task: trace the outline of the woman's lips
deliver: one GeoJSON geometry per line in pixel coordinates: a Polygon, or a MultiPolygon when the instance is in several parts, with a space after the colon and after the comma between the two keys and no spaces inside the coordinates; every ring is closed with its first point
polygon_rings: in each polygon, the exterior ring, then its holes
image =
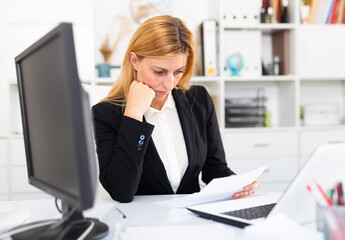
{"type": "Polygon", "coordinates": [[[163,95],[161,96],[166,95],[167,92],[165,91],[157,91],[155,92],[159,95],[163,95]]]}

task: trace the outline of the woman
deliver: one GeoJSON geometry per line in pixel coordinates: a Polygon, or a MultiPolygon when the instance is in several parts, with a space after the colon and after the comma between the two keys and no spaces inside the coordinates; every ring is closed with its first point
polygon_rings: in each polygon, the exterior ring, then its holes
{"type": "MultiPolygon", "coordinates": [[[[204,87],[198,86],[189,87],[189,81],[194,68],[195,56],[194,39],[192,34],[180,19],[169,16],[158,16],[145,21],[133,35],[124,58],[120,75],[106,98],[92,108],[95,127],[95,136],[100,172],[100,181],[113,199],[122,202],[131,202],[134,195],[165,194],[186,194],[200,191],[198,175],[201,171],[203,181],[207,184],[214,178],[227,176],[235,174],[227,166],[213,103],[211,98],[204,87]]],[[[254,189],[259,187],[259,183],[255,182],[245,187],[241,192],[234,194],[233,198],[249,197],[254,189]]]]}

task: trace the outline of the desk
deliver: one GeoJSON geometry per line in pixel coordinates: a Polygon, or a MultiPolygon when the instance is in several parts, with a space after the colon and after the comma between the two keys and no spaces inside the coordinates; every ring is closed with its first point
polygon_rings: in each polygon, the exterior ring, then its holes
{"type": "MultiPolygon", "coordinates": [[[[177,209],[160,206],[154,204],[155,202],[174,198],[177,195],[157,195],[153,196],[136,196],[131,203],[117,203],[109,199],[99,198],[97,199],[93,208],[84,212],[84,216],[98,218],[109,226],[109,233],[103,240],[112,240],[116,237],[115,232],[115,226],[119,226],[124,227],[128,226],[149,225],[190,224],[219,224],[223,225],[227,235],[230,231],[232,235],[231,239],[241,239],[242,230],[231,226],[198,217],[186,209],[177,209]],[[117,207],[126,215],[126,219],[124,219],[115,211],[115,207],[117,207]]],[[[32,221],[55,218],[59,218],[61,217],[60,213],[56,210],[54,199],[46,199],[42,200],[10,201],[0,202],[0,211],[21,209],[30,211],[32,216],[32,221]]],[[[167,239],[167,236],[161,236],[161,239],[167,239]]],[[[137,239],[141,239],[139,235],[137,239]]],[[[216,240],[219,238],[214,238],[212,239],[216,240]]]]}

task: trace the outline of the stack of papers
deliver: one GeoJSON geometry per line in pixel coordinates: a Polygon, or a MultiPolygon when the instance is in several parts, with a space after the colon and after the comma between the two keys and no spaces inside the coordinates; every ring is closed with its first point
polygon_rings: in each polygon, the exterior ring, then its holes
{"type": "Polygon", "coordinates": [[[248,172],[233,176],[218,178],[214,179],[205,187],[199,192],[187,196],[164,201],[156,202],[156,204],[164,206],[179,208],[183,208],[187,207],[206,203],[219,201],[230,200],[234,193],[242,191],[244,186],[248,185],[252,183],[263,173],[266,168],[266,166],[248,172]]]}
{"type": "Polygon", "coordinates": [[[147,240],[160,240],[163,238],[166,240],[191,239],[206,240],[215,239],[220,240],[224,240],[233,239],[235,236],[235,231],[233,228],[229,228],[224,225],[218,224],[168,224],[164,225],[152,225],[132,226],[128,226],[118,230],[120,236],[113,239],[115,239],[138,240],[136,239],[147,240]]]}
{"type": "Polygon", "coordinates": [[[245,228],[243,238],[245,240],[277,240],[275,239],[284,240],[292,240],[290,239],[299,240],[323,240],[324,238],[322,233],[312,229],[302,226],[291,220],[284,215],[280,213],[272,217],[268,218],[264,222],[249,226],[245,228]]]}

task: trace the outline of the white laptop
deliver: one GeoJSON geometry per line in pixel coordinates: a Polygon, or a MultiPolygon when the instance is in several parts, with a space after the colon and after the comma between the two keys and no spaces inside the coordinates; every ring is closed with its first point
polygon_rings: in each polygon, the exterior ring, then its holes
{"type": "Polygon", "coordinates": [[[243,228],[243,227],[263,221],[265,217],[269,218],[280,212],[291,219],[301,224],[316,222],[316,203],[305,187],[316,179],[320,184],[332,184],[336,182],[345,180],[345,143],[333,143],[319,146],[312,154],[299,171],[293,180],[283,194],[271,194],[254,196],[250,198],[234,200],[230,200],[219,202],[204,204],[186,208],[202,217],[229,224],[243,228]],[[264,216],[252,216],[247,219],[238,216],[242,212],[249,208],[267,205],[265,208],[273,208],[264,216]]]}

